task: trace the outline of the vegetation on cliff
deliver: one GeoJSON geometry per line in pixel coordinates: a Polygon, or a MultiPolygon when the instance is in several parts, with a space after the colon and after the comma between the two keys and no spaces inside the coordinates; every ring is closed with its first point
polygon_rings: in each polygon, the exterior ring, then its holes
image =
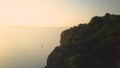
{"type": "Polygon", "coordinates": [[[61,45],[55,48],[49,56],[47,61],[47,65],[46,68],[120,68],[120,15],[110,15],[108,12],[105,16],[101,17],[96,16],[92,18],[90,22],[87,24],[81,24],[72,28],[69,29],[62,32],[61,37],[61,45]]]}

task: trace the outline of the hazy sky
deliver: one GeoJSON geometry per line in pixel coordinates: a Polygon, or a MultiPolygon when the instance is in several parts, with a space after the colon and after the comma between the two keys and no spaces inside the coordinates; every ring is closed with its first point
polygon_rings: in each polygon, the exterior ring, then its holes
{"type": "Polygon", "coordinates": [[[115,14],[120,14],[120,0],[0,0],[0,25],[3,26],[3,25],[6,26],[6,25],[9,26],[9,25],[14,26],[16,25],[21,26],[32,26],[49,27],[54,27],[67,26],[71,26],[76,25],[80,23],[88,23],[91,18],[92,17],[96,15],[103,15],[107,12],[115,14]]]}

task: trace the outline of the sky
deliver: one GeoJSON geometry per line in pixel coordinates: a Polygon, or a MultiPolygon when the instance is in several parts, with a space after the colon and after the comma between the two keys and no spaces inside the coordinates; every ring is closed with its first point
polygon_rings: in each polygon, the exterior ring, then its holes
{"type": "Polygon", "coordinates": [[[88,23],[92,17],[98,15],[98,16],[102,16],[106,13],[108,12],[112,14],[120,14],[120,0],[0,0],[0,26],[31,26],[48,27],[65,27],[77,25],[81,23],[88,23]]]}

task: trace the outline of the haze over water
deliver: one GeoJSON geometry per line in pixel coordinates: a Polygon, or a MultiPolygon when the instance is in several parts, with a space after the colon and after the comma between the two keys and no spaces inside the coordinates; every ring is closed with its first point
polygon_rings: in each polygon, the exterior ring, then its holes
{"type": "Polygon", "coordinates": [[[46,66],[46,61],[48,56],[54,48],[55,47],[59,45],[60,37],[60,33],[67,28],[45,28],[29,27],[1,27],[0,30],[0,68],[44,68],[45,64],[46,66]]]}
{"type": "Polygon", "coordinates": [[[103,15],[102,16],[107,12],[115,14],[119,14],[120,12],[120,0],[0,0],[0,68],[42,68],[45,66],[46,62],[46,60],[48,56],[54,48],[54,47],[59,45],[60,37],[60,33],[67,28],[38,28],[41,27],[69,27],[80,24],[81,23],[88,23],[91,18],[92,17],[97,15],[99,16],[103,15]],[[19,26],[33,26],[31,27],[17,27],[19,26]],[[6,26],[10,26],[11,27],[6,27],[6,26]]]}

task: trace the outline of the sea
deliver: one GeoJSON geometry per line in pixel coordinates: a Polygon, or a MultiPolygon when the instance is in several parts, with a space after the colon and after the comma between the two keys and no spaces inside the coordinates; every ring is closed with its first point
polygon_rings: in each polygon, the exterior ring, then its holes
{"type": "Polygon", "coordinates": [[[47,59],[49,55],[54,49],[55,47],[60,45],[60,36],[61,32],[67,29],[67,27],[0,27],[0,68],[44,68],[46,65],[47,59]]]}

